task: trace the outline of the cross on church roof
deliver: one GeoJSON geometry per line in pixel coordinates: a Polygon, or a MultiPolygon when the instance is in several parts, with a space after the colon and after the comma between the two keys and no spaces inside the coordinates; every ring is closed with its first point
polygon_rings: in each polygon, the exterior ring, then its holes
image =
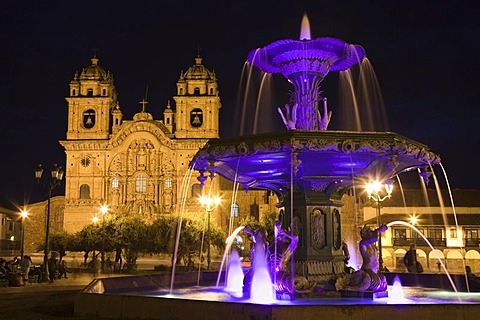
{"type": "Polygon", "coordinates": [[[93,53],[93,57],[96,57],[97,53],[97,51],[101,50],[95,47],[97,46],[94,46],[91,50],[93,53]]]}
{"type": "Polygon", "coordinates": [[[148,92],[148,85],[146,88],[145,98],[141,99],[143,100],[138,103],[142,105],[142,112],[145,112],[146,106],[146,104],[148,104],[147,98],[148,92]]]}
{"type": "Polygon", "coordinates": [[[200,53],[202,50],[199,45],[198,45],[196,49],[197,53],[197,57],[200,57],[200,53]]]}
{"type": "Polygon", "coordinates": [[[143,100],[138,103],[142,105],[142,112],[145,112],[146,106],[147,103],[148,105],[148,101],[144,98],[145,99],[141,99],[143,100]]]}

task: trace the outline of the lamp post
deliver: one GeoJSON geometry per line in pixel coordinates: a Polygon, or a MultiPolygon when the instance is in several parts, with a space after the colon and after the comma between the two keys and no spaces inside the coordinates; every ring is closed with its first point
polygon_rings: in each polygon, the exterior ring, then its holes
{"type": "MultiPolygon", "coordinates": [[[[92,263],[92,270],[95,274],[97,271],[97,267],[98,267],[97,263],[96,254],[96,242],[93,246],[93,255],[91,263],[92,263]]],[[[99,218],[97,216],[93,216],[95,217],[92,217],[92,224],[96,227],[98,227],[99,218]]]]}
{"type": "Polygon", "coordinates": [[[105,216],[108,212],[109,209],[107,205],[103,204],[100,208],[100,211],[102,215],[102,234],[101,261],[101,272],[104,273],[105,271],[105,216]]]}
{"type": "Polygon", "coordinates": [[[207,237],[208,235],[207,242],[207,270],[211,269],[210,268],[211,262],[211,257],[210,246],[211,242],[210,221],[210,216],[212,211],[216,208],[217,208],[220,203],[221,202],[219,197],[213,197],[201,196],[199,200],[199,201],[201,205],[206,211],[208,216],[207,217],[207,237]]]}
{"type": "MultiPolygon", "coordinates": [[[[381,225],[381,203],[388,198],[390,198],[393,190],[393,181],[388,180],[383,183],[376,181],[371,181],[366,184],[365,188],[369,198],[375,201],[376,205],[377,213],[377,224],[379,228],[381,225]],[[383,196],[380,194],[384,192],[386,194],[383,196]]],[[[379,271],[383,270],[382,244],[381,235],[380,233],[378,237],[379,259],[379,271]]]]}
{"type": "Polygon", "coordinates": [[[45,187],[48,191],[47,212],[45,228],[45,242],[43,264],[44,262],[44,268],[43,281],[47,281],[48,277],[48,255],[50,250],[49,247],[50,217],[51,201],[52,192],[54,188],[60,185],[64,172],[62,168],[56,164],[52,165],[51,176],[51,181],[47,184],[42,183],[41,179],[44,171],[40,163],[35,170],[35,176],[37,183],[45,187]]]}
{"type": "Polygon", "coordinates": [[[26,210],[22,210],[20,214],[21,214],[22,220],[22,225],[21,223],[22,228],[21,243],[21,260],[25,259],[24,258],[24,247],[25,229],[25,219],[28,215],[28,213],[26,210]]]}
{"type": "MultiPolygon", "coordinates": [[[[410,218],[410,223],[415,226],[417,224],[418,220],[416,216],[414,215],[413,214],[410,218]]],[[[410,231],[412,235],[412,237],[413,242],[416,246],[416,241],[417,235],[413,230],[410,231]]]]}

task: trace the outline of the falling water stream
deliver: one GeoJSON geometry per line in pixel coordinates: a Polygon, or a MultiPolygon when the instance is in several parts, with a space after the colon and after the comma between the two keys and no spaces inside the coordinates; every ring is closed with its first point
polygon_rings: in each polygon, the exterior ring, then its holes
{"type": "MultiPolygon", "coordinates": [[[[227,239],[227,244],[224,252],[219,271],[217,279],[216,286],[218,287],[220,282],[221,276],[222,271],[227,260],[227,258],[230,252],[231,247],[233,243],[239,232],[243,230],[245,226],[238,226],[234,231],[227,239]]],[[[227,277],[228,279],[228,275],[227,273],[227,277]]]]}
{"type": "MultiPolygon", "coordinates": [[[[404,221],[393,221],[387,224],[388,227],[395,225],[399,225],[408,227],[415,231],[428,245],[432,250],[436,250],[435,249],[431,243],[420,230],[419,231],[416,227],[409,223],[404,221]]],[[[441,259],[438,259],[449,280],[452,287],[455,292],[458,293],[457,289],[445,265],[441,259]]]]}
{"type": "Polygon", "coordinates": [[[179,243],[181,230],[183,217],[186,201],[189,184],[193,173],[192,166],[193,168],[193,163],[190,168],[186,171],[182,181],[181,189],[180,206],[177,206],[178,217],[175,245],[172,262],[172,269],[170,289],[170,294],[174,293],[173,292],[173,287],[175,279],[175,272],[177,260],[178,250],[179,243]]]}

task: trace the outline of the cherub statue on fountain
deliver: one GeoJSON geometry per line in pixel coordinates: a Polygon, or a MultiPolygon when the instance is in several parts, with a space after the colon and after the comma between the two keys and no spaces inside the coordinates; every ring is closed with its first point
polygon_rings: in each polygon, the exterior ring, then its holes
{"type": "Polygon", "coordinates": [[[284,293],[295,294],[308,293],[313,291],[317,284],[316,282],[311,282],[305,277],[296,275],[292,281],[290,264],[291,258],[298,245],[298,236],[294,236],[282,229],[280,221],[276,221],[274,225],[276,241],[272,245],[270,249],[270,267],[271,273],[274,278],[274,286],[277,293],[284,293]]]}
{"type": "Polygon", "coordinates": [[[336,289],[341,291],[360,292],[377,292],[386,291],[387,287],[386,277],[379,271],[378,250],[376,244],[381,233],[387,230],[387,226],[383,225],[374,230],[365,225],[362,229],[360,233],[362,239],[359,244],[359,248],[363,261],[361,269],[345,276],[338,278],[336,282],[336,289]]]}

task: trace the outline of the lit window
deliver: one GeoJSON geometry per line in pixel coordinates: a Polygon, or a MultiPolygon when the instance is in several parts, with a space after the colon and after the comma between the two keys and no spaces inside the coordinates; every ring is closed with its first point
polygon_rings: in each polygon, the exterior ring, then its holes
{"type": "Polygon", "coordinates": [[[118,189],[119,187],[119,179],[117,178],[113,178],[112,183],[112,188],[114,189],[118,189]]]}
{"type": "Polygon", "coordinates": [[[457,238],[457,230],[455,228],[451,228],[450,231],[450,238],[457,238]]]}
{"type": "Polygon", "coordinates": [[[84,184],[80,186],[80,199],[90,199],[90,189],[89,185],[85,184],[84,184]]]}
{"type": "Polygon", "coordinates": [[[166,178],[165,181],[165,188],[171,188],[172,186],[172,178],[166,178]]]}
{"type": "Polygon", "coordinates": [[[235,203],[231,205],[231,216],[234,217],[238,217],[239,213],[239,208],[238,204],[235,203]]]}
{"type": "Polygon", "coordinates": [[[192,197],[195,198],[199,198],[201,195],[201,188],[200,184],[197,183],[192,186],[192,197]]]}
{"type": "Polygon", "coordinates": [[[146,192],[147,186],[147,181],[146,176],[142,175],[138,175],[136,179],[136,192],[138,192],[142,193],[146,192]]]}

